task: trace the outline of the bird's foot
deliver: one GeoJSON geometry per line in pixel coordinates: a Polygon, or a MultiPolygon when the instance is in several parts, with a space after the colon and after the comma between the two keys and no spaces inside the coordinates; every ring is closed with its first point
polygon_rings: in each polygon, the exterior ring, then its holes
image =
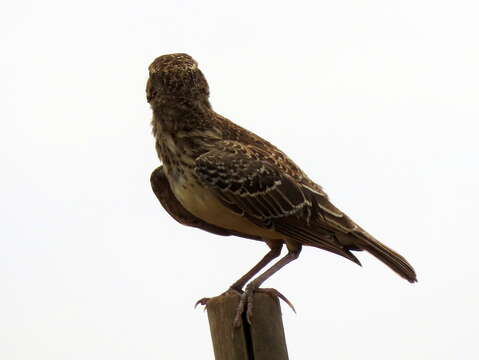
{"type": "Polygon", "coordinates": [[[292,303],[281,293],[277,290],[273,288],[255,288],[253,284],[249,284],[244,291],[241,296],[240,302],[237,308],[236,314],[234,320],[234,327],[241,327],[241,318],[246,308],[246,318],[249,324],[251,325],[253,314],[253,297],[254,293],[265,293],[269,294],[272,298],[281,298],[296,314],[296,311],[292,303]]]}
{"type": "MultiPolygon", "coordinates": [[[[203,298],[202,298],[197,301],[196,302],[194,306],[195,310],[197,306],[200,305],[206,306],[208,302],[211,298],[205,297],[203,298]]],[[[205,308],[206,310],[206,307],[205,308]]]]}
{"type": "MultiPolygon", "coordinates": [[[[231,287],[229,289],[224,292],[220,295],[219,296],[227,295],[230,294],[234,294],[242,296],[244,291],[231,287]]],[[[201,305],[205,306],[205,311],[206,309],[207,304],[211,298],[207,297],[203,297],[205,298],[202,298],[197,301],[194,306],[195,308],[199,305],[201,305]]]]}

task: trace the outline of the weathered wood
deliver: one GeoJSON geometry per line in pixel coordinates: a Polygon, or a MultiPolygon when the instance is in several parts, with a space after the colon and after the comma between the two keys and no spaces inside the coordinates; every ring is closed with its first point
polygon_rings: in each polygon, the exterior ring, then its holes
{"type": "Polygon", "coordinates": [[[252,323],[250,328],[253,348],[254,360],[288,360],[288,355],[282,319],[281,309],[279,299],[268,294],[262,293],[257,293],[254,298],[254,302],[252,323]]]}
{"type": "Polygon", "coordinates": [[[248,356],[248,345],[243,326],[236,329],[233,325],[233,321],[240,297],[233,294],[225,294],[210,299],[207,304],[207,310],[215,357],[215,360],[248,360],[253,358],[248,356]]]}
{"type": "Polygon", "coordinates": [[[207,309],[215,356],[215,360],[287,360],[288,356],[279,301],[268,294],[258,292],[254,296],[254,302],[252,323],[250,326],[243,315],[242,327],[234,328],[233,322],[240,299],[239,295],[232,293],[228,293],[208,300],[207,309]]]}

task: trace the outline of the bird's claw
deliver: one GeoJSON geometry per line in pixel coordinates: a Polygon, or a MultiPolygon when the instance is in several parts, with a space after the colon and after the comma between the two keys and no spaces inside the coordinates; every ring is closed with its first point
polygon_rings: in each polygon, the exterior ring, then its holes
{"type": "Polygon", "coordinates": [[[294,305],[281,293],[277,290],[273,288],[259,288],[255,291],[258,292],[266,293],[268,294],[274,298],[275,297],[279,298],[285,302],[292,310],[296,315],[296,311],[294,305]]]}
{"type": "Polygon", "coordinates": [[[241,319],[245,309],[245,307],[248,303],[247,310],[247,320],[249,324],[251,324],[252,312],[253,294],[253,290],[252,290],[247,287],[245,292],[241,295],[239,304],[238,305],[233,323],[234,327],[237,328],[241,326],[242,321],[241,319]]]}
{"type": "Polygon", "coordinates": [[[195,303],[194,307],[195,308],[195,310],[198,305],[202,305],[205,306],[205,310],[206,308],[206,306],[208,302],[211,298],[205,297],[200,299],[195,303]]]}
{"type": "MultiPolygon", "coordinates": [[[[231,287],[226,291],[219,296],[227,295],[233,293],[242,296],[243,292],[242,290],[239,290],[235,288],[231,287]]],[[[205,297],[200,299],[195,303],[194,307],[195,309],[198,305],[202,305],[205,306],[205,311],[206,309],[207,303],[212,299],[208,297],[205,297]]]]}
{"type": "Polygon", "coordinates": [[[246,307],[246,319],[248,324],[252,325],[253,309],[253,296],[255,292],[260,293],[265,293],[269,294],[272,298],[279,298],[285,302],[296,314],[296,311],[292,303],[281,293],[277,290],[272,288],[257,288],[247,287],[245,291],[241,296],[237,309],[234,320],[234,327],[240,327],[241,323],[241,319],[246,307]]]}

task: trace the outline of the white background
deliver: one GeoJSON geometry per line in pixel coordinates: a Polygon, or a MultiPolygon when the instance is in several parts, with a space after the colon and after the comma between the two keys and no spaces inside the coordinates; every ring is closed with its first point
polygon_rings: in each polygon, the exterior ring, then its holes
{"type": "Polygon", "coordinates": [[[212,104],[216,111],[275,143],[330,193],[331,200],[375,236],[407,257],[417,270],[419,282],[411,286],[367,253],[358,253],[363,268],[322,250],[306,248],[299,259],[265,283],[284,292],[299,310],[297,316],[283,306],[290,359],[478,359],[479,315],[477,212],[479,177],[478,117],[479,113],[479,7],[476,1],[408,1],[233,2],[153,1],[16,1],[3,4],[0,13],[0,152],[1,168],[0,237],[0,359],[213,359],[206,313],[192,306],[199,297],[218,295],[266,253],[265,244],[232,237],[225,238],[180,226],[167,215],[150,190],[149,175],[158,164],[150,127],[151,112],[144,96],[148,65],[160,54],[186,51],[196,59],[210,83],[212,104]]]}

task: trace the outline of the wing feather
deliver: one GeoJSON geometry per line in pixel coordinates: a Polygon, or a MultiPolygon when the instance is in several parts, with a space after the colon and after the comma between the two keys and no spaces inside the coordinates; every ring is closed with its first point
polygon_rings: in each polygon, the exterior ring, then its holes
{"type": "Polygon", "coordinates": [[[348,226],[353,227],[347,217],[329,202],[325,193],[316,191],[309,186],[305,186],[270,162],[260,158],[249,148],[241,144],[236,144],[228,148],[224,147],[209,152],[196,159],[195,173],[202,182],[212,189],[225,206],[255,223],[266,228],[271,228],[291,239],[303,244],[318,247],[342,256],[360,265],[357,258],[338,239],[335,234],[338,229],[345,230],[348,226]]]}
{"type": "Polygon", "coordinates": [[[295,213],[306,207],[311,205],[303,190],[302,186],[289,176],[282,173],[271,164],[254,158],[245,148],[235,148],[226,149],[213,150],[196,159],[195,173],[201,181],[215,191],[218,196],[230,209],[247,217],[266,222],[270,220],[284,217],[295,213]]]}
{"type": "Polygon", "coordinates": [[[412,282],[416,280],[414,269],[404,258],[366,233],[345,214],[330,202],[327,195],[320,186],[311,181],[293,162],[277,149],[271,146],[269,153],[263,149],[252,144],[247,144],[229,140],[220,142],[216,148],[196,158],[195,174],[202,183],[212,189],[225,206],[256,224],[269,229],[273,229],[287,238],[303,244],[321,248],[344,257],[360,265],[359,261],[350,251],[366,250],[390,267],[400,275],[412,282]]]}

